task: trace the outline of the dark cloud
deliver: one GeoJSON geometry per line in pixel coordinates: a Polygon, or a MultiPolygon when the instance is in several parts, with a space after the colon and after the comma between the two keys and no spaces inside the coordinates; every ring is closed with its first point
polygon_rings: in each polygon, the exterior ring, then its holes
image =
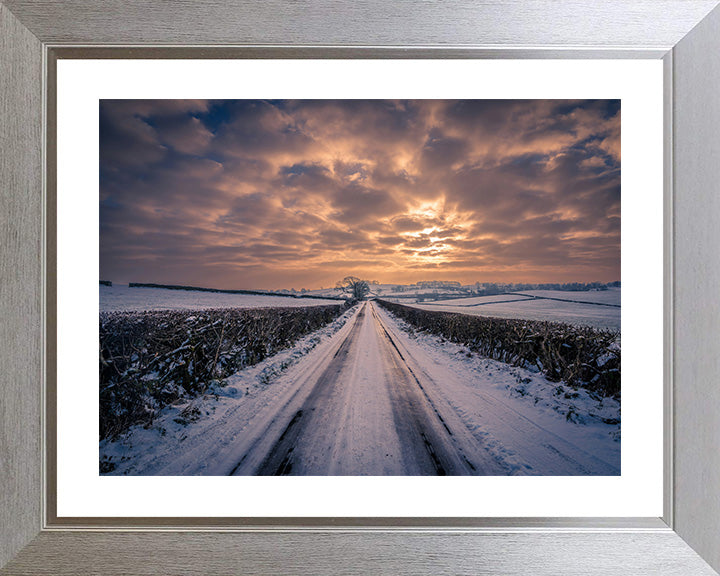
{"type": "Polygon", "coordinates": [[[431,171],[436,170],[451,170],[456,163],[465,160],[470,147],[467,141],[463,139],[444,136],[439,129],[433,128],[430,132],[426,141],[422,149],[422,163],[423,167],[431,171]]]}
{"type": "Polygon", "coordinates": [[[346,224],[362,226],[364,222],[384,217],[403,209],[403,206],[399,203],[390,190],[373,188],[353,183],[336,189],[331,197],[332,205],[335,210],[334,217],[339,221],[346,224]]]}

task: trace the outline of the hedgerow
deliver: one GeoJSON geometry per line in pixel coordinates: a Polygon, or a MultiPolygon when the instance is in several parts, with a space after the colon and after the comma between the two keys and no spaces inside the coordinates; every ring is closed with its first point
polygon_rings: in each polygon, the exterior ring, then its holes
{"type": "Polygon", "coordinates": [[[294,344],[297,339],[327,324],[342,314],[347,307],[340,305],[291,308],[237,309],[217,309],[197,311],[111,312],[100,314],[99,372],[100,376],[100,438],[113,437],[135,424],[150,424],[160,409],[181,398],[191,398],[205,393],[209,385],[294,344]]]}
{"type": "Polygon", "coordinates": [[[537,366],[550,381],[562,381],[572,386],[585,388],[605,396],[620,397],[620,375],[621,353],[616,343],[619,336],[618,332],[556,322],[536,321],[475,316],[452,312],[430,311],[402,305],[378,299],[379,304],[417,329],[441,336],[450,341],[463,344],[483,356],[519,366],[537,366]]]}

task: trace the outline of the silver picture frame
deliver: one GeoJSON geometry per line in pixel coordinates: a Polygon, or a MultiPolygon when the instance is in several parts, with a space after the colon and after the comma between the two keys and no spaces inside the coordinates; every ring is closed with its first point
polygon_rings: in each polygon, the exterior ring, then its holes
{"type": "Polygon", "coordinates": [[[0,365],[0,574],[219,574],[242,573],[323,574],[649,574],[712,575],[720,568],[720,387],[715,385],[720,347],[714,328],[720,324],[720,262],[717,258],[720,167],[720,0],[575,0],[561,3],[550,0],[460,0],[456,2],[308,1],[303,2],[219,0],[164,2],[160,0],[68,0],[62,1],[0,0],[0,365]],[[665,75],[665,272],[665,356],[648,362],[663,362],[665,378],[665,510],[661,518],[272,518],[114,519],[58,518],[55,505],[54,306],[54,191],[55,187],[54,76],[58,58],[626,58],[663,59],[665,75]]]}

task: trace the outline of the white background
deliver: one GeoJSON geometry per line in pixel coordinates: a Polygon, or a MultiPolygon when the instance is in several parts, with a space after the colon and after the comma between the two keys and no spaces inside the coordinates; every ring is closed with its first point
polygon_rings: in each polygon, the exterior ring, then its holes
{"type": "Polygon", "coordinates": [[[448,61],[183,61],[59,60],[58,65],[58,465],[58,516],[621,516],[662,516],[662,409],[663,353],[662,292],[663,280],[662,61],[541,60],[448,61]],[[99,209],[98,100],[105,98],[184,98],[267,99],[347,98],[474,99],[577,98],[622,99],[622,475],[618,477],[369,477],[100,477],[98,473],[98,413],[99,209]]]}

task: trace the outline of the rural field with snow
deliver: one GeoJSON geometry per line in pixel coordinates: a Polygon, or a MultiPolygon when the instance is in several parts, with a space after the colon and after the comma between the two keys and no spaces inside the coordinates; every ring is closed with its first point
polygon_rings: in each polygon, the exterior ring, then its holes
{"type": "MultiPolygon", "coordinates": [[[[451,324],[439,322],[434,312],[378,299],[338,301],[183,291],[154,288],[102,288],[105,311],[101,312],[101,420],[100,471],[105,474],[162,475],[438,475],[615,475],[620,469],[619,344],[616,333],[572,325],[489,320],[498,325],[491,330],[474,316],[450,314],[451,324]],[[419,320],[412,317],[413,311],[425,315],[419,320]],[[520,337],[526,345],[513,344],[520,337]]],[[[475,303],[483,298],[469,298],[462,303],[475,303]]]]}
{"type": "Polygon", "coordinates": [[[218,308],[252,308],[275,307],[300,307],[330,305],[338,305],[342,302],[321,298],[300,298],[292,296],[252,294],[237,294],[217,292],[206,292],[194,290],[173,290],[160,288],[140,287],[131,288],[127,285],[115,285],[109,286],[100,285],[100,312],[171,310],[200,310],[218,308]]]}
{"type": "Polygon", "coordinates": [[[99,387],[99,474],[118,476],[620,476],[621,464],[620,100],[100,100],[99,387]]]}
{"type": "Polygon", "coordinates": [[[466,314],[493,317],[562,322],[573,324],[580,324],[602,329],[621,330],[620,299],[620,288],[612,288],[604,291],[573,292],[546,290],[515,292],[498,295],[470,298],[457,298],[438,300],[436,295],[430,295],[431,300],[403,299],[392,299],[400,303],[404,302],[422,309],[442,311],[454,311],[466,314]]]}

